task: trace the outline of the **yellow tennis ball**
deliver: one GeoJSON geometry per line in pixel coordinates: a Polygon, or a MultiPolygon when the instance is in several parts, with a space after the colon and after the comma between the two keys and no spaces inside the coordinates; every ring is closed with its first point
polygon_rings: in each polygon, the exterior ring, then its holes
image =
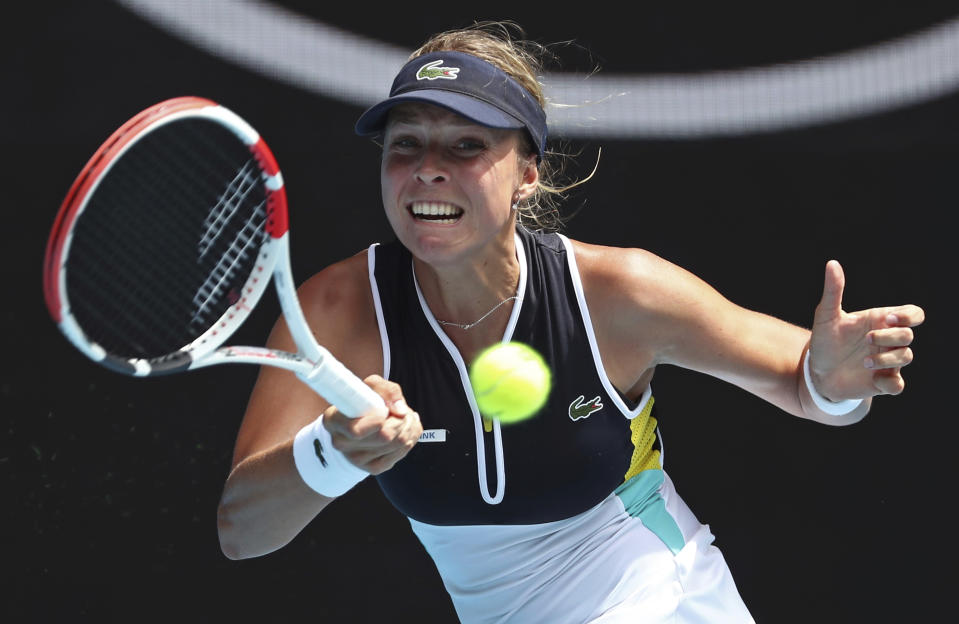
{"type": "Polygon", "coordinates": [[[517,342],[497,344],[484,350],[473,362],[470,368],[470,378],[477,406],[482,414],[506,424],[516,423],[534,416],[545,405],[551,386],[551,371],[542,356],[528,345],[517,342]]]}

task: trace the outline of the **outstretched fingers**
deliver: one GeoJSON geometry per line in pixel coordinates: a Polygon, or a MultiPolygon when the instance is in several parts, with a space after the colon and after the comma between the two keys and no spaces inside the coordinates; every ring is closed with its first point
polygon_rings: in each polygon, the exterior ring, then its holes
{"type": "Polygon", "coordinates": [[[887,369],[900,368],[906,366],[912,362],[914,358],[913,350],[908,347],[901,347],[872,354],[865,359],[864,366],[869,369],[887,369]]]}
{"type": "Polygon", "coordinates": [[[924,321],[924,311],[916,305],[908,305],[885,309],[878,327],[869,331],[866,337],[867,343],[875,347],[865,361],[866,368],[886,369],[899,367],[907,365],[913,361],[913,352],[909,347],[913,343],[915,336],[914,328],[924,321]]]}
{"type": "Polygon", "coordinates": [[[895,327],[915,327],[922,324],[925,319],[925,312],[921,307],[911,304],[890,308],[887,312],[885,321],[888,326],[895,327]]]}
{"type": "Polygon", "coordinates": [[[875,370],[873,377],[873,383],[877,391],[883,394],[898,395],[905,389],[905,381],[901,372],[902,368],[913,362],[914,353],[911,347],[915,337],[913,329],[925,320],[925,314],[922,308],[911,304],[887,309],[882,320],[882,326],[869,332],[866,340],[876,348],[864,361],[866,368],[875,370]]]}
{"type": "Polygon", "coordinates": [[[810,344],[810,368],[817,386],[825,389],[828,396],[865,396],[875,394],[900,394],[906,386],[902,376],[902,368],[912,363],[914,357],[912,345],[915,338],[914,329],[925,321],[925,313],[921,307],[912,304],[868,309],[847,314],[842,308],[845,280],[843,269],[837,260],[826,262],[822,297],[816,309],[810,344]]]}

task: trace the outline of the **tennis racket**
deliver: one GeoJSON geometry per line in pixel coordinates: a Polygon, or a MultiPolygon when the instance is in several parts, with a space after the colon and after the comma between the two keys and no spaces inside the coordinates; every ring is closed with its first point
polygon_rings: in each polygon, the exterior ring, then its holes
{"type": "Polygon", "coordinates": [[[207,98],[180,97],[155,104],[127,121],[97,150],[70,188],[50,232],[44,263],[44,292],[48,310],[66,338],[88,358],[116,372],[141,377],[164,375],[218,364],[241,363],[273,366],[293,371],[302,381],[345,414],[354,417],[375,406],[384,406],[383,400],[316,341],[299,306],[290,266],[287,200],[282,176],[273,154],[255,130],[236,114],[207,98]],[[252,346],[221,346],[245,321],[272,280],[298,352],[292,353],[252,346]]]}

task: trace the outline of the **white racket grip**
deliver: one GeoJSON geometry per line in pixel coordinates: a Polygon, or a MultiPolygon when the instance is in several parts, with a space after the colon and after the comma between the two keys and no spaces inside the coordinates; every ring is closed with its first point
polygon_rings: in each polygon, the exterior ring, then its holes
{"type": "Polygon", "coordinates": [[[386,414],[386,406],[384,400],[374,391],[341,363],[332,357],[324,357],[307,373],[296,373],[301,380],[346,416],[355,418],[372,409],[379,408],[386,414]]]}

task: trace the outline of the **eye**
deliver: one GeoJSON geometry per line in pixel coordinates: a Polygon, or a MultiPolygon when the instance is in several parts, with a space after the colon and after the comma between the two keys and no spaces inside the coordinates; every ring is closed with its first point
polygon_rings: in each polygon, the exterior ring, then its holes
{"type": "Polygon", "coordinates": [[[411,150],[419,147],[419,141],[410,135],[397,135],[391,138],[389,145],[390,149],[405,150],[411,150]]]}
{"type": "Polygon", "coordinates": [[[463,137],[456,141],[453,148],[458,152],[465,153],[479,152],[485,150],[487,146],[487,142],[479,138],[469,137],[463,137]]]}

